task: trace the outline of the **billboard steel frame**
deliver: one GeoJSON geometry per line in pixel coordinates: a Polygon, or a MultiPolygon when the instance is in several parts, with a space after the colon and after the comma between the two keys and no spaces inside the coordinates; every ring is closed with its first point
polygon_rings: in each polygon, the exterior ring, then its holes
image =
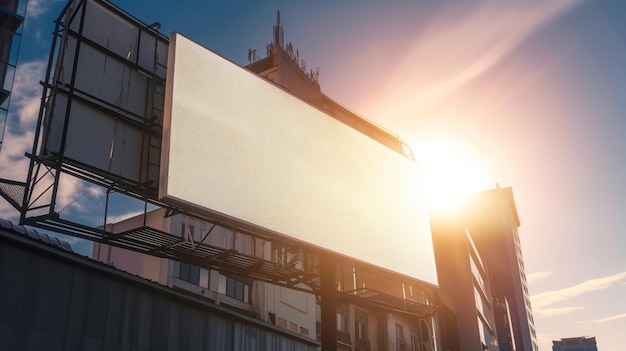
{"type": "MultiPolygon", "coordinates": [[[[335,300],[380,307],[420,318],[432,317],[437,310],[432,301],[421,303],[369,290],[341,291],[327,279],[326,285],[319,283],[324,276],[334,281],[335,271],[342,265],[357,265],[345,258],[333,257],[317,249],[283,237],[279,238],[250,228],[232,224],[205,214],[200,214],[160,201],[156,195],[157,184],[140,180],[148,178],[141,174],[135,180],[109,172],[66,155],[66,148],[72,103],[82,103],[143,130],[142,137],[160,139],[162,127],[152,115],[139,116],[75,86],[79,54],[83,44],[118,61],[164,85],[165,78],[158,75],[83,36],[84,23],[88,4],[96,4],[121,17],[152,36],[157,41],[168,41],[167,37],[160,33],[158,24],[147,25],[104,0],[74,0],[68,2],[55,22],[55,28],[43,87],[39,113],[31,153],[25,153],[30,162],[25,183],[0,180],[0,195],[13,200],[9,202],[20,211],[20,223],[142,253],[197,265],[204,268],[215,268],[231,274],[314,294],[331,304],[321,304],[329,323],[334,319],[335,300]],[[241,254],[237,252],[205,244],[204,238],[200,242],[192,241],[146,226],[148,205],[164,208],[167,216],[179,214],[234,230],[270,242],[273,248],[293,248],[307,254],[326,258],[323,271],[306,271],[275,262],[241,254]],[[106,189],[104,226],[94,227],[62,218],[57,207],[61,175],[67,175],[106,189]],[[118,234],[101,229],[106,227],[110,193],[119,193],[144,203],[143,226],[118,234]],[[58,152],[49,149],[50,114],[55,109],[60,95],[67,97],[67,109],[63,117],[62,135],[58,152]],[[71,37],[77,44],[71,67],[64,67],[66,48],[71,37]],[[63,70],[71,70],[71,80],[65,84],[61,76],[63,70]],[[2,189],[5,184],[10,186],[14,194],[10,196],[2,189]],[[75,20],[80,20],[77,31],[70,28],[75,20]],[[22,195],[21,204],[15,193],[22,195]]],[[[150,152],[153,145],[151,140],[142,140],[141,171],[160,165],[151,164],[150,152]]],[[[146,111],[153,112],[154,101],[147,101],[155,97],[146,96],[146,111]]],[[[392,274],[394,280],[400,282],[411,278],[392,274]]],[[[332,330],[326,326],[325,335],[333,335],[332,330]]],[[[425,289],[434,290],[434,286],[424,284],[425,289]]]]}

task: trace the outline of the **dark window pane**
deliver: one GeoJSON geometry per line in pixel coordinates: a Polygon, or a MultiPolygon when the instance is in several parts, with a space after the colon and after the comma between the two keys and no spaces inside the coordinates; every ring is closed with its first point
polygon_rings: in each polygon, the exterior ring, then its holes
{"type": "Polygon", "coordinates": [[[189,281],[190,271],[190,265],[185,263],[180,263],[180,279],[187,281],[189,281]]]}
{"type": "Polygon", "coordinates": [[[239,300],[242,300],[243,302],[243,297],[244,293],[243,284],[241,281],[236,281],[235,288],[236,289],[234,297],[239,300]]]}
{"type": "Polygon", "coordinates": [[[232,278],[228,277],[227,280],[227,284],[226,295],[231,297],[235,297],[235,280],[232,278]]]}
{"type": "Polygon", "coordinates": [[[190,265],[190,273],[189,279],[188,281],[194,284],[199,285],[199,281],[200,269],[199,267],[194,265],[190,265]]]}

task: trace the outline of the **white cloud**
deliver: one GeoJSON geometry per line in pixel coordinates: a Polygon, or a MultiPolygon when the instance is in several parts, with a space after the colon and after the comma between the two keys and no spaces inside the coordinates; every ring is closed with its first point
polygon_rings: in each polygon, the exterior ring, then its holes
{"type": "Polygon", "coordinates": [[[533,315],[536,317],[548,317],[558,315],[568,314],[575,311],[583,309],[585,307],[558,307],[556,308],[541,308],[533,311],[533,315]]]}
{"type": "Polygon", "coordinates": [[[603,318],[599,319],[592,320],[591,323],[604,323],[611,322],[617,320],[626,318],[626,313],[621,313],[623,314],[619,314],[603,318]]]}
{"type": "Polygon", "coordinates": [[[126,213],[116,216],[111,216],[108,218],[108,222],[111,223],[118,223],[130,218],[145,214],[143,209],[126,213]]]}
{"type": "Polygon", "coordinates": [[[544,271],[540,272],[536,272],[528,274],[526,277],[528,284],[530,284],[548,277],[552,275],[552,272],[547,271],[544,271]]]}
{"type": "Polygon", "coordinates": [[[90,206],[85,206],[85,203],[91,203],[94,197],[99,197],[105,192],[102,188],[97,186],[67,175],[62,175],[58,188],[59,192],[56,209],[56,212],[60,213],[63,217],[64,212],[67,213],[70,209],[80,213],[88,212],[90,206]]]}
{"type": "MultiPolygon", "coordinates": [[[[28,160],[23,153],[32,151],[35,124],[38,114],[41,91],[40,81],[44,76],[46,65],[46,61],[30,61],[18,65],[11,94],[10,108],[0,158],[0,178],[21,181],[25,181],[28,167],[28,160]]],[[[13,220],[19,215],[5,200],[0,199],[0,217],[13,220]]]]}
{"type": "Polygon", "coordinates": [[[17,115],[20,127],[29,127],[31,131],[37,119],[40,105],[40,100],[42,88],[39,83],[44,77],[46,65],[46,61],[31,61],[18,65],[13,85],[10,110],[17,110],[17,115]]]}
{"type": "Polygon", "coordinates": [[[622,272],[610,276],[593,279],[588,280],[573,286],[559,290],[546,292],[531,296],[531,304],[533,309],[533,313],[539,315],[549,315],[560,311],[564,313],[558,313],[559,314],[566,313],[567,309],[570,308],[570,312],[578,308],[572,307],[552,308],[549,306],[586,293],[609,288],[613,286],[626,278],[626,272],[622,272]]]}
{"type": "MultiPolygon", "coordinates": [[[[26,181],[29,161],[23,154],[32,152],[35,128],[40,106],[42,88],[39,82],[44,78],[47,62],[42,60],[25,62],[18,65],[11,94],[10,109],[0,157],[0,178],[24,182],[26,181]]],[[[79,211],[84,210],[80,200],[87,195],[99,197],[103,194],[102,188],[93,189],[83,182],[71,177],[61,177],[56,209],[72,208],[79,211]]],[[[0,198],[0,217],[13,221],[17,221],[19,213],[4,200],[0,198]]],[[[52,177],[48,177],[40,182],[41,188],[34,192],[36,196],[49,185],[52,177]]],[[[50,200],[45,196],[40,199],[40,204],[50,200]]],[[[89,202],[84,199],[82,203],[89,202]]]]}
{"type": "Polygon", "coordinates": [[[26,18],[37,18],[43,14],[47,12],[53,3],[57,3],[64,0],[29,0],[28,2],[27,9],[26,18]]]}

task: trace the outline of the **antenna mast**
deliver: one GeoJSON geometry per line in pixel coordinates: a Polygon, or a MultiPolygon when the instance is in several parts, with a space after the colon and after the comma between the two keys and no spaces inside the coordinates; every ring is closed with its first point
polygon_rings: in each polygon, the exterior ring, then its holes
{"type": "Polygon", "coordinates": [[[277,11],[277,22],[275,26],[274,24],[273,31],[273,45],[277,45],[281,48],[284,48],[284,34],[283,27],[280,23],[280,11],[277,11]]]}

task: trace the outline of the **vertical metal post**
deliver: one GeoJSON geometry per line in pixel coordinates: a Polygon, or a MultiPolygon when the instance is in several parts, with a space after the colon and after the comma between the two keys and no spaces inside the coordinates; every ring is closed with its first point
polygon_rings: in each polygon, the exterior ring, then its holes
{"type": "MultiPolygon", "coordinates": [[[[40,105],[33,143],[26,180],[25,188],[22,200],[22,204],[20,212],[20,224],[24,224],[29,207],[29,203],[35,186],[36,181],[33,183],[33,173],[35,173],[35,156],[38,152],[40,135],[43,124],[44,115],[43,113],[44,109],[52,108],[51,104],[46,107],[48,102],[47,98],[48,94],[48,86],[44,83],[42,92],[42,96],[40,101],[40,105]]],[[[70,11],[72,2],[68,1],[63,10],[57,19],[48,61],[45,78],[45,83],[49,83],[52,71],[52,67],[54,60],[54,55],[61,26],[60,24],[64,15],[69,23],[69,16],[68,11],[70,11]]],[[[63,23],[64,28],[62,37],[65,37],[67,31],[65,27],[68,23],[63,23]]],[[[62,54],[60,54],[57,60],[62,60],[62,54]]],[[[45,147],[45,140],[42,145],[45,147]]],[[[61,43],[65,42],[62,38],[61,43]]],[[[37,168],[39,170],[39,162],[37,168]]]]}
{"type": "MultiPolygon", "coordinates": [[[[67,137],[70,119],[71,107],[74,95],[79,54],[83,37],[83,33],[87,3],[87,1],[83,0],[78,6],[82,6],[75,51],[69,88],[64,119],[60,148],[55,166],[54,185],[52,190],[51,203],[49,214],[53,214],[56,206],[57,198],[62,165],[64,161],[64,156],[66,148],[67,137]]],[[[56,81],[54,84],[58,84],[56,81]]]]}
{"type": "Polygon", "coordinates": [[[337,351],[337,301],[335,259],[329,254],[320,254],[320,275],[321,319],[321,339],[322,351],[337,351]]]}
{"type": "Polygon", "coordinates": [[[109,200],[110,196],[111,188],[108,188],[106,191],[105,203],[104,216],[103,225],[103,229],[104,231],[108,231],[107,228],[108,210],[109,206],[109,200]]]}

